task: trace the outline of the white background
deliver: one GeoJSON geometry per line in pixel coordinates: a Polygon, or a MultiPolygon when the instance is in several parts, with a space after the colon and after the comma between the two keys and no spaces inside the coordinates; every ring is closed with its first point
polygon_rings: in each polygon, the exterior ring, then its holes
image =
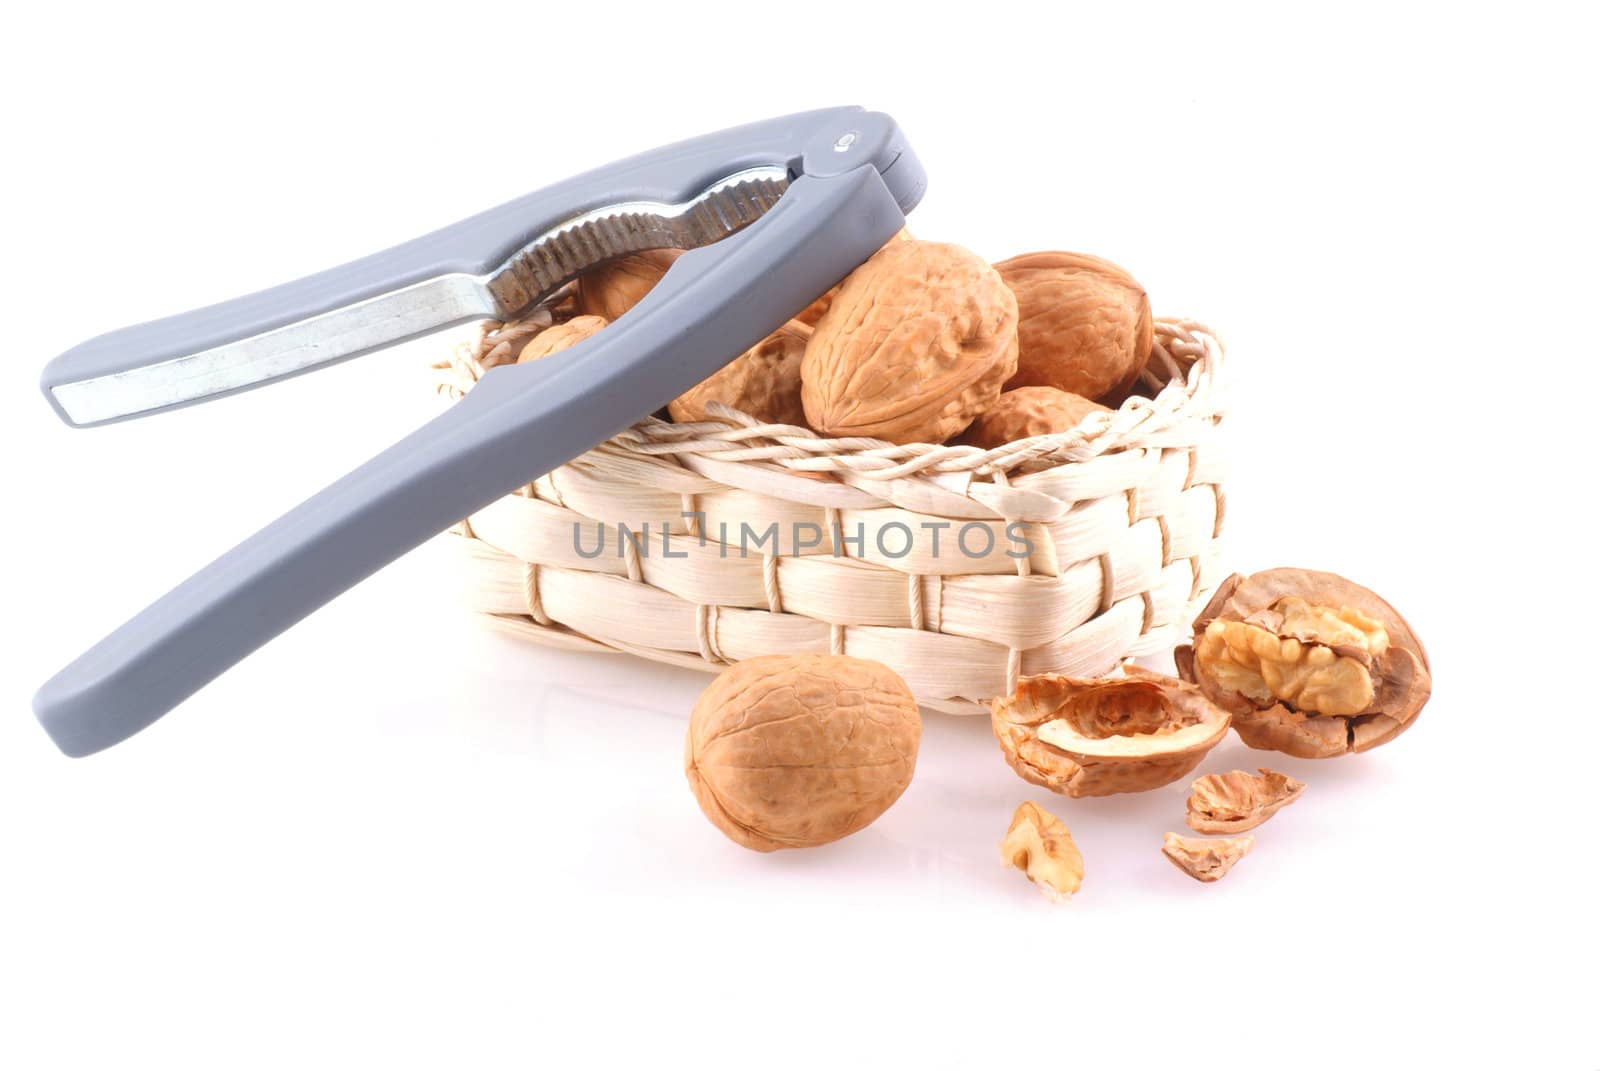
{"type": "MultiPolygon", "coordinates": [[[[1183,8],[866,5],[622,10],[622,5],[345,7],[326,4],[94,9],[35,3],[7,16],[1,213],[7,344],[0,389],[5,511],[0,727],[0,1065],[16,1068],[615,1066],[629,1060],[704,1067],[877,1066],[1596,1066],[1594,554],[1595,67],[1581,26],[1519,3],[1502,17],[1282,5],[1220,18],[1183,8]],[[1429,641],[1437,690],[1414,730],[1376,753],[1328,762],[1273,761],[1311,785],[1221,885],[1195,885],[1158,855],[1161,832],[1181,828],[1184,787],[1104,801],[1060,801],[1013,778],[980,722],[929,718],[916,782],[888,815],[857,837],[817,851],[760,856],[729,844],[702,819],[681,776],[681,736],[702,675],[528,648],[484,631],[453,605],[437,546],[410,556],[291,631],[127,745],[80,762],[58,756],[27,712],[37,683],[182,576],[435,411],[421,368],[447,343],[437,339],[209,406],[89,432],[60,426],[34,388],[46,359],[90,334],[239,294],[366,253],[632,151],[771,114],[853,101],[893,113],[932,176],[912,229],[997,258],[1042,247],[1094,251],[1133,269],[1162,313],[1205,317],[1225,335],[1237,377],[1227,565],[1248,571],[1286,563],[1341,571],[1386,595],[1429,641]],[[1083,893],[1056,909],[998,861],[996,846],[1016,802],[1052,805],[1072,826],[1088,862],[1083,893]]],[[[1229,740],[1204,770],[1268,760],[1229,740]]]]}

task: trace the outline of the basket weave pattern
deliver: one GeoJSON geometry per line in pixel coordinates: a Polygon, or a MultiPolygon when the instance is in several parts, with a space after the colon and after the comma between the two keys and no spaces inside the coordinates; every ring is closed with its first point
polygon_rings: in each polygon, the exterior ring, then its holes
{"type": "MultiPolygon", "coordinates": [[[[1139,396],[1068,431],[992,449],[820,437],[804,428],[760,423],[746,414],[718,408],[716,422],[675,424],[651,417],[465,520],[455,529],[467,604],[515,635],[559,647],[623,652],[709,671],[761,653],[832,652],[879,660],[902,674],[924,707],[956,713],[984,713],[988,698],[1013,691],[1018,675],[1048,672],[1099,676],[1127,657],[1164,651],[1179,640],[1217,582],[1216,549],[1224,514],[1220,376],[1224,350],[1207,328],[1188,320],[1157,320],[1156,347],[1139,396]]],[[[523,321],[485,324],[480,336],[438,366],[441,393],[457,398],[491,367],[514,360],[524,341],[551,321],[547,311],[523,321]]]]}

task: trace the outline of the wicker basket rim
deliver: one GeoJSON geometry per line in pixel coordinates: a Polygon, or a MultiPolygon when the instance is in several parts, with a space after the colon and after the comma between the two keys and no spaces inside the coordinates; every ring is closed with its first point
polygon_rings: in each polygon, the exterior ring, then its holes
{"type": "MultiPolygon", "coordinates": [[[[1088,460],[1121,450],[1144,447],[1157,436],[1194,421],[1212,425],[1221,414],[1219,381],[1224,363],[1224,347],[1216,332],[1196,319],[1157,318],[1151,363],[1161,365],[1169,377],[1154,397],[1131,396],[1113,411],[1091,413],[1073,429],[1016,441],[990,450],[963,444],[895,443],[868,437],[829,438],[801,426],[765,423],[753,416],[712,401],[707,409],[722,419],[679,424],[648,415],[609,439],[606,446],[637,455],[668,458],[696,455],[727,462],[767,462],[797,473],[847,473],[875,481],[946,474],[1003,479],[1019,470],[1088,460]]],[[[444,373],[436,389],[457,398],[494,364],[481,359],[497,347],[496,334],[515,325],[486,322],[475,342],[458,347],[450,359],[433,366],[444,373]]]]}

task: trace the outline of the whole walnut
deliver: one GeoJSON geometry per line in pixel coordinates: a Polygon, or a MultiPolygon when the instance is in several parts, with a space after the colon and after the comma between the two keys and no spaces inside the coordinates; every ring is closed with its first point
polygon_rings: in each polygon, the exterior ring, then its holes
{"type": "Polygon", "coordinates": [[[769,423],[805,426],[805,417],[801,399],[801,363],[812,329],[797,321],[790,322],[669,404],[669,413],[675,422],[686,423],[710,419],[705,407],[709,401],[717,401],[769,423]]]}
{"type": "Polygon", "coordinates": [[[994,405],[983,412],[962,437],[963,442],[990,450],[1024,438],[1072,430],[1090,413],[1110,411],[1105,407],[1075,394],[1051,387],[1036,386],[1004,391],[994,405]]]}
{"type": "Polygon", "coordinates": [[[608,324],[601,316],[581,315],[563,323],[549,327],[537,334],[523,347],[518,356],[517,363],[523,363],[544,358],[594,336],[608,324]]]}
{"type": "Polygon", "coordinates": [[[963,430],[998,398],[1003,383],[1015,372],[1017,357],[1017,302],[996,271],[973,253],[953,244],[913,240],[889,243],[848,276],[827,311],[820,318],[805,353],[802,369],[802,400],[809,425],[820,433],[836,436],[870,436],[896,443],[942,442],[963,430]]]}
{"type": "Polygon", "coordinates": [[[651,250],[614,259],[582,275],[578,282],[578,308],[581,313],[601,316],[608,321],[615,321],[640,301],[660,280],[683,250],[651,250]]]}
{"type": "Polygon", "coordinates": [[[703,812],[726,836],[747,848],[760,851],[821,845],[858,831],[880,816],[910,784],[922,730],[917,703],[903,680],[881,663],[845,656],[808,654],[761,656],[738,663],[721,673],[698,699],[691,714],[685,757],[686,776],[703,812]]]}
{"type": "Polygon", "coordinates": [[[1019,310],[1019,358],[1017,371],[1005,387],[1051,386],[1095,400],[1121,401],[1147,364],[1153,343],[1153,322],[1149,301],[1143,288],[1122,268],[1098,257],[1068,252],[1039,252],[1015,257],[994,266],[1016,296],[1019,310]]]}

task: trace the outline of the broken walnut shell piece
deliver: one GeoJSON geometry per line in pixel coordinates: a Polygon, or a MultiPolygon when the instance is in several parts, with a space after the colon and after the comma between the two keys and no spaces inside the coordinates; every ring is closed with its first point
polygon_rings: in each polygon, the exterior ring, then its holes
{"type": "Polygon", "coordinates": [[[991,703],[991,726],[1009,764],[1024,780],[1074,798],[1149,790],[1175,781],[1192,771],[1226,732],[1230,717],[1189,683],[1129,666],[1122,677],[1086,679],[1048,674],[1022,678],[1012,696],[998,697],[991,703]]]}
{"type": "Polygon", "coordinates": [[[1398,611],[1371,591],[1332,573],[1281,567],[1246,577],[1236,574],[1224,582],[1194,623],[1194,640],[1173,653],[1181,677],[1198,685],[1212,701],[1232,712],[1234,728],[1248,746],[1312,759],[1368,750],[1392,739],[1411,725],[1431,693],[1431,671],[1421,642],[1398,611]]]}
{"type": "Polygon", "coordinates": [[[1023,871],[1047,898],[1055,902],[1064,902],[1080,889],[1083,876],[1083,859],[1064,821],[1031,802],[1024,802],[1017,807],[1000,849],[1003,863],[1023,871]]]}
{"type": "Polygon", "coordinates": [[[1203,776],[1192,783],[1187,805],[1186,824],[1197,832],[1213,834],[1243,832],[1258,827],[1284,807],[1295,801],[1306,788],[1304,783],[1283,773],[1260,767],[1258,776],[1241,770],[1203,776]]]}
{"type": "Polygon", "coordinates": [[[1254,836],[1210,838],[1186,837],[1169,831],[1163,838],[1163,854],[1179,868],[1200,882],[1212,883],[1226,875],[1238,861],[1252,849],[1254,836]]]}

